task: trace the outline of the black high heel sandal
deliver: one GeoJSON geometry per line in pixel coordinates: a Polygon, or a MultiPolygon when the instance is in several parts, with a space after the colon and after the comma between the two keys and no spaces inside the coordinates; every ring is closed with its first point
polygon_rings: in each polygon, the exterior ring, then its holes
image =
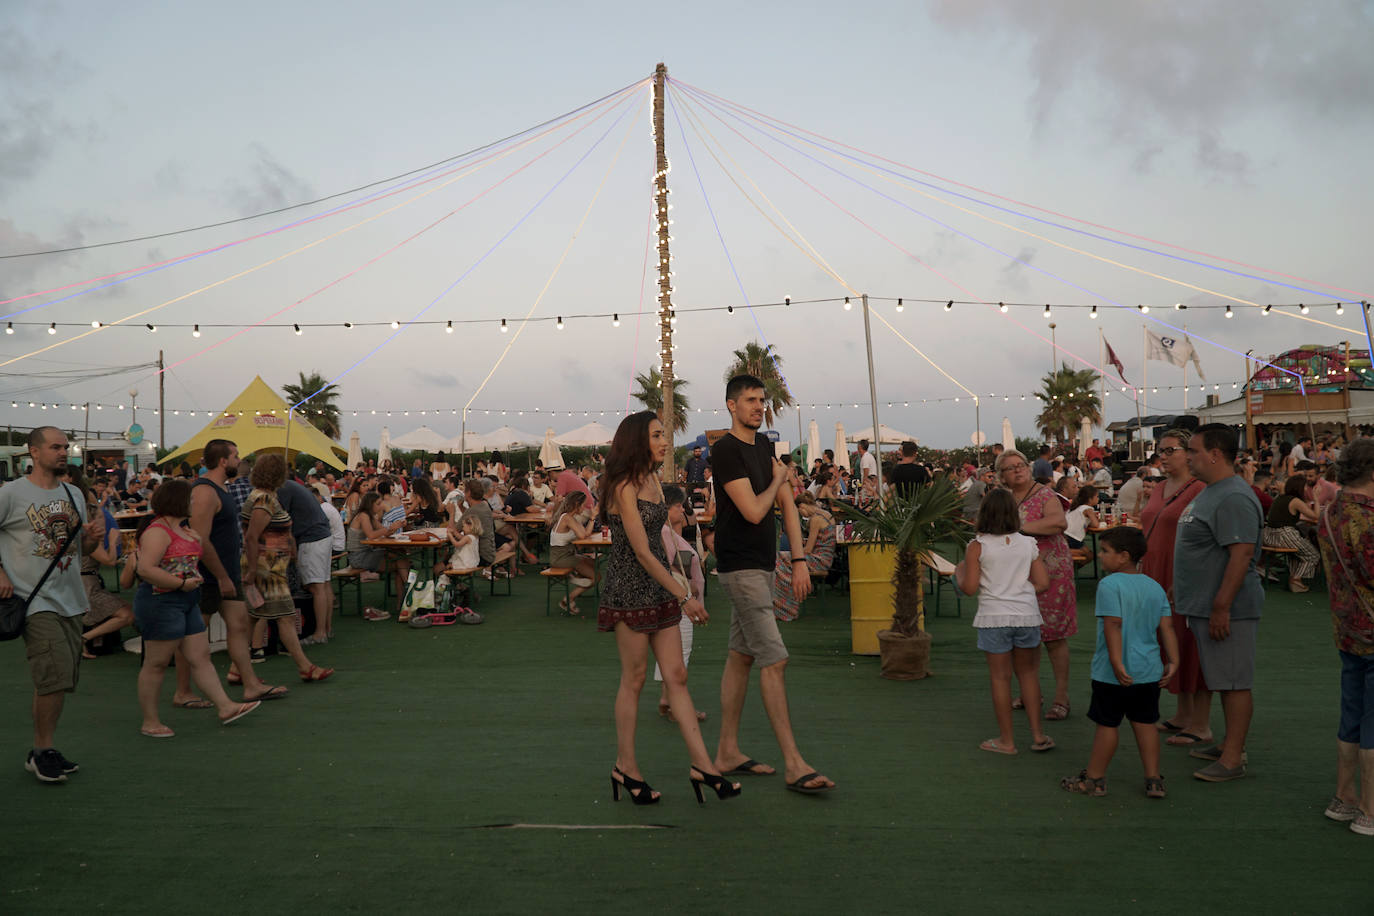
{"type": "Polygon", "coordinates": [[[628,776],[616,766],[612,770],[611,781],[614,801],[619,802],[621,788],[626,789],[633,803],[637,805],[657,804],[662,796],[655,795],[648,783],[628,776]]]}
{"type": "Polygon", "coordinates": [[[691,767],[689,771],[689,779],[699,804],[704,804],[702,786],[706,785],[715,792],[718,798],[722,800],[740,795],[742,790],[740,784],[727,781],[723,776],[704,773],[695,767],[691,767]]]}

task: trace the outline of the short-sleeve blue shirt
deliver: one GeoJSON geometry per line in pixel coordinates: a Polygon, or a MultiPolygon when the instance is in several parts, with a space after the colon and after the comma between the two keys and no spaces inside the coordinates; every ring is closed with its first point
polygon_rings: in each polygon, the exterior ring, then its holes
{"type": "Polygon", "coordinates": [[[1105,577],[1099,584],[1096,597],[1097,637],[1091,668],[1092,680],[1113,684],[1119,683],[1112,668],[1105,638],[1104,617],[1116,617],[1122,620],[1122,662],[1135,684],[1146,684],[1159,681],[1164,672],[1157,636],[1159,621],[1170,616],[1170,607],[1164,590],[1156,581],[1142,574],[1114,573],[1105,577]]]}

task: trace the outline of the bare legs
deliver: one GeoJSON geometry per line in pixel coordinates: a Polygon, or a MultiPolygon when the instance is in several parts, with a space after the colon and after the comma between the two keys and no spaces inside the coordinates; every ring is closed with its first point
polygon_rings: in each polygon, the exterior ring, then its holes
{"type": "Polygon", "coordinates": [[[999,731],[998,746],[1009,750],[1015,748],[1011,699],[1011,680],[1014,672],[1017,679],[1034,742],[1039,742],[1045,737],[1041,721],[1041,698],[1039,680],[1039,647],[1028,649],[1015,648],[1009,653],[985,653],[990,676],[992,700],[999,731]]]}
{"type": "MultiPolygon", "coordinates": [[[[1363,768],[1360,749],[1358,743],[1337,740],[1338,759],[1336,796],[1347,803],[1361,806],[1366,813],[1371,813],[1370,801],[1374,801],[1370,796],[1374,791],[1368,772],[1363,773],[1363,800],[1360,793],[1356,793],[1356,775],[1363,768]]],[[[1364,754],[1370,760],[1374,760],[1374,751],[1368,751],[1364,754]]]]}
{"type": "Polygon", "coordinates": [[[158,700],[167,665],[175,655],[180,654],[199,688],[217,708],[221,718],[226,718],[240,707],[228,698],[211,662],[207,634],[202,632],[179,640],[145,640],[143,665],[140,670],[137,683],[137,693],[143,720],[142,727],[145,732],[165,730],[158,712],[158,700]]]}
{"type": "Polygon", "coordinates": [[[1242,766],[1244,748],[1253,711],[1253,696],[1250,690],[1221,691],[1221,696],[1226,732],[1219,761],[1222,766],[1232,769],[1242,766]]]}
{"type": "Polygon", "coordinates": [[[64,705],[65,692],[60,691],[49,694],[39,694],[35,693],[32,710],[34,726],[34,749],[42,750],[54,747],[56,727],[64,705]]]}
{"type": "MultiPolygon", "coordinates": [[[[721,730],[715,761],[722,770],[731,769],[750,758],[741,751],[738,742],[738,733],[753,657],[731,650],[728,654],[721,686],[721,730]]],[[[805,761],[797,747],[791,725],[785,687],[784,673],[787,662],[784,660],[760,669],[760,686],[764,707],[783,756],[785,777],[789,783],[815,771],[805,761]]],[[[833,786],[834,782],[823,776],[818,776],[807,784],[812,788],[833,786]]],[[[680,724],[686,716],[675,714],[680,724]]]]}
{"type": "Polygon", "coordinates": [[[250,620],[244,601],[222,601],[220,613],[225,622],[227,647],[231,660],[230,674],[236,673],[242,680],[245,699],[251,700],[260,697],[271,689],[271,685],[267,685],[258,677],[250,660],[249,643],[250,620]]]}
{"type": "Polygon", "coordinates": [[[315,630],[312,638],[323,643],[332,633],[332,614],[334,602],[333,592],[329,582],[310,583],[307,587],[311,595],[315,620],[315,630]]]}
{"type": "MultiPolygon", "coordinates": [[[[1044,642],[1055,682],[1052,704],[1057,704],[1067,708],[1069,704],[1069,679],[1070,657],[1067,639],[1059,639],[1044,642]]],[[[1029,708],[1029,701],[1023,697],[1023,700],[1029,708]]]]}
{"type": "Polygon", "coordinates": [[[676,717],[688,751],[691,765],[704,774],[719,775],[705,747],[696,716],[696,710],[687,688],[687,669],[683,663],[679,630],[674,626],[649,635],[635,632],[622,622],[614,629],[621,666],[621,676],[614,706],[617,741],[616,766],[631,779],[642,779],[635,751],[635,737],[640,696],[646,679],[648,656],[651,646],[662,673],[670,704],[684,713],[676,717]]]}
{"type": "MultiPolygon", "coordinates": [[[[598,577],[596,565],[593,559],[579,556],[574,566],[574,574],[579,577],[590,579],[594,585],[598,577]]],[[[590,586],[574,586],[569,596],[570,604],[592,587],[590,586]]]]}

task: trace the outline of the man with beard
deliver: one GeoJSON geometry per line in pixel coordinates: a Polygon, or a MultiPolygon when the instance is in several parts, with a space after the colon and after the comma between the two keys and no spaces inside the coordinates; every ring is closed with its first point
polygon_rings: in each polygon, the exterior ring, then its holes
{"type": "Polygon", "coordinates": [[[85,504],[74,489],[59,480],[67,473],[68,439],[59,429],[49,426],[33,429],[27,441],[32,464],[27,475],[0,487],[0,597],[29,597],[23,636],[34,689],[32,708],[34,742],[24,766],[42,782],[63,782],[80,768],[54,747],[56,727],[64,705],[65,694],[74,691],[78,680],[81,649],[81,618],[89,606],[80,574],[80,554],[97,548],[104,533],[103,517],[86,523],[85,504]],[[66,549],[39,591],[34,590],[55,557],[66,549]],[[76,550],[69,549],[68,538],[81,541],[76,550]]]}
{"type": "MultiPolygon", "coordinates": [[[[774,500],[780,501],[785,531],[791,544],[803,544],[798,512],[786,480],[786,467],[774,458],[772,441],[757,433],[764,416],[765,390],[763,382],[752,375],[738,375],[726,384],[726,405],[732,417],[731,430],[712,447],[711,458],[717,508],[715,545],[720,581],[732,604],[728,654],[721,687],[722,720],[715,764],[727,778],[735,774],[770,775],[777,770],[751,758],[738,747],[738,732],[751,669],[758,662],[764,707],[782,751],[787,789],[808,794],[829,791],[836,784],[809,766],[795,744],[783,676],[788,658],[773,611],[772,584],[778,532],[773,517],[774,500]]],[[[804,568],[792,578],[792,590],[799,601],[812,590],[803,557],[797,554],[792,562],[804,568]]]]}
{"type": "MultiPolygon", "coordinates": [[[[250,623],[243,595],[241,568],[242,535],[236,501],[225,489],[226,482],[236,477],[240,463],[236,443],[223,439],[212,439],[205,445],[202,461],[207,470],[192,485],[190,526],[200,535],[202,546],[200,573],[202,578],[201,611],[207,618],[217,612],[224,618],[228,650],[232,663],[229,675],[230,683],[243,683],[245,702],[279,698],[289,692],[287,687],[266,685],[255,673],[250,658],[249,641],[250,623]]],[[[198,709],[199,704],[187,698],[179,702],[198,709]]]]}

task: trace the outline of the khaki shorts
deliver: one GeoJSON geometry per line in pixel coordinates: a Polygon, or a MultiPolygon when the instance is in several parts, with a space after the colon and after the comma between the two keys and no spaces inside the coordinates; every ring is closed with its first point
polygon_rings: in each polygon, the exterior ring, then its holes
{"type": "Polygon", "coordinates": [[[750,657],[761,666],[766,667],[787,660],[788,654],[779,632],[773,609],[772,585],[773,571],[748,569],[719,573],[718,578],[732,604],[728,649],[750,657]]]}
{"type": "Polygon", "coordinates": [[[78,682],[82,647],[80,615],[67,617],[51,612],[37,612],[27,617],[23,634],[31,676],[37,695],[47,695],[62,692],[73,692],[78,682]]]}

